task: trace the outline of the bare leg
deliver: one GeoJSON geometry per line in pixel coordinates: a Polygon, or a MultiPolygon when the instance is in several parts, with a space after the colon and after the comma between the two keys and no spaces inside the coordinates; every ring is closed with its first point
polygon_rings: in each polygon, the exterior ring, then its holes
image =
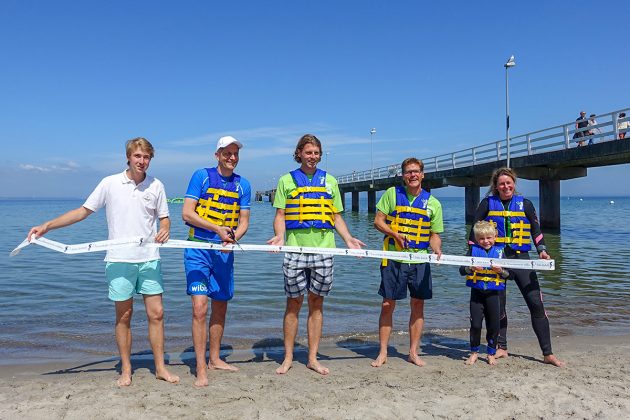
{"type": "Polygon", "coordinates": [[[466,365],[472,365],[477,361],[478,357],[478,353],[473,351],[465,362],[466,365]]]}
{"type": "Polygon", "coordinates": [[[131,354],[132,340],[130,324],[133,312],[133,298],[123,301],[116,301],[115,304],[116,319],[115,324],[115,336],[121,360],[121,374],[116,384],[120,387],[130,386],[132,380],[132,371],[130,358],[131,354]]]}
{"type": "Polygon", "coordinates": [[[156,378],[171,383],[179,383],[179,376],[172,374],[166,369],[164,361],[164,330],[163,313],[162,294],[156,295],[143,295],[148,323],[149,339],[152,349],[154,355],[156,378]]]}
{"type": "Polygon", "coordinates": [[[276,374],[286,374],[292,365],[295,340],[297,334],[298,328],[299,312],[303,303],[304,295],[296,298],[287,298],[284,318],[283,322],[284,344],[285,353],[284,360],[281,366],[276,369],[276,374]]]}
{"type": "Polygon", "coordinates": [[[220,348],[225,325],[225,319],[227,310],[228,302],[224,301],[212,300],[211,305],[210,327],[209,330],[210,337],[209,368],[213,369],[233,371],[238,371],[238,368],[227,363],[220,358],[220,348]]]}
{"type": "Polygon", "coordinates": [[[410,299],[411,311],[409,325],[410,345],[408,361],[420,367],[427,365],[418,355],[418,349],[422,333],[424,322],[424,300],[420,299],[412,298],[410,299]]]}
{"type": "Polygon", "coordinates": [[[391,299],[386,299],[384,298],[382,303],[380,316],[379,319],[379,339],[380,349],[377,357],[371,364],[372,367],[379,367],[387,362],[387,356],[388,344],[393,325],[393,312],[396,305],[396,301],[391,299]]]}
{"type": "Polygon", "coordinates": [[[196,359],[196,378],[194,385],[198,387],[208,386],[206,351],[207,339],[207,326],[206,321],[208,306],[208,297],[205,295],[191,295],[192,303],[192,333],[193,343],[196,359]]]}
{"type": "Polygon", "coordinates": [[[552,366],[561,367],[565,367],[566,363],[562,361],[559,360],[555,355],[551,354],[551,355],[544,356],[544,363],[554,365],[552,366]]]}
{"type": "Polygon", "coordinates": [[[317,359],[318,348],[322,333],[323,321],[323,307],[324,297],[309,292],[308,297],[308,301],[309,311],[307,323],[308,341],[308,360],[307,367],[312,370],[322,375],[326,375],[329,373],[329,369],[321,365],[317,359]]]}

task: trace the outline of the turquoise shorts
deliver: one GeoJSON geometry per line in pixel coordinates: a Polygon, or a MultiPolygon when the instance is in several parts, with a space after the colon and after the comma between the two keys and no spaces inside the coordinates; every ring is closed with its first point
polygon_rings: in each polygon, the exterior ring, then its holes
{"type": "Polygon", "coordinates": [[[114,262],[107,262],[105,270],[109,286],[109,299],[113,301],[124,301],[133,297],[134,293],[145,295],[155,295],[163,293],[163,283],[161,273],[161,263],[159,259],[146,262],[138,263],[114,262]]]}

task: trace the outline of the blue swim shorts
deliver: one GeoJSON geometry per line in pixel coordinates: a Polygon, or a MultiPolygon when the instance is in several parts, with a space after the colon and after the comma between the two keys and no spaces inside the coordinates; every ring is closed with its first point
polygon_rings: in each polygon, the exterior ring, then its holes
{"type": "Polygon", "coordinates": [[[220,251],[201,249],[190,249],[188,248],[184,250],[184,261],[187,283],[187,295],[206,295],[213,299],[221,301],[227,301],[233,298],[234,290],[234,256],[233,252],[225,253],[220,251]]]}
{"type": "Polygon", "coordinates": [[[109,299],[113,301],[124,301],[133,297],[134,293],[145,295],[156,295],[164,292],[161,271],[161,263],[159,259],[146,262],[138,263],[116,262],[107,262],[105,270],[109,286],[109,299]]]}
{"type": "Polygon", "coordinates": [[[381,268],[381,283],[378,294],[387,299],[400,300],[407,298],[407,288],[412,298],[427,300],[432,298],[432,281],[430,264],[426,263],[412,264],[388,260],[388,265],[381,268]]]}

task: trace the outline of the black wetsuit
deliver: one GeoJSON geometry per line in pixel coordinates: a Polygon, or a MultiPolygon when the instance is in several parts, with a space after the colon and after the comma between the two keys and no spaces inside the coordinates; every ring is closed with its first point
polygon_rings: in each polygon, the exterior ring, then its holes
{"type": "MultiPolygon", "coordinates": [[[[520,269],[510,269],[513,278],[526,302],[530,313],[532,326],[537,337],[539,344],[544,356],[551,355],[552,351],[549,321],[547,317],[542,299],[542,295],[536,272],[532,270],[520,269]]],[[[546,249],[539,222],[533,205],[530,200],[524,198],[524,212],[531,225],[531,234],[536,249],[539,253],[546,249]]],[[[498,348],[507,349],[507,332],[508,320],[506,310],[506,290],[500,291],[501,316],[498,340],[498,348]]],[[[488,211],[488,198],[484,198],[477,208],[473,224],[478,221],[486,219],[488,211]]],[[[516,252],[507,245],[504,252],[504,258],[511,259],[530,259],[528,252],[516,252]]],[[[471,228],[469,236],[469,243],[474,242],[474,234],[471,228]]],[[[504,207],[509,206],[510,199],[503,202],[504,207]]]]}

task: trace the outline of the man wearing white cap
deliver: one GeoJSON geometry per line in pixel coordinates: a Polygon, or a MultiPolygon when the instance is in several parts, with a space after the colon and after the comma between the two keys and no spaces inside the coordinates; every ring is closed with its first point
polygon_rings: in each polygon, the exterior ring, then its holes
{"type": "MultiPolygon", "coordinates": [[[[251,193],[250,182],[233,172],[239,161],[239,151],[244,145],[232,136],[225,136],[218,139],[215,156],[219,164],[215,167],[198,169],[192,176],[186,194],[182,214],[183,219],[190,228],[188,240],[228,244],[237,242],[247,231],[249,222],[251,193]]],[[[234,371],[238,369],[220,358],[220,347],[224,329],[228,301],[233,297],[234,288],[233,253],[211,250],[185,249],[184,258],[187,283],[187,294],[191,296],[193,308],[192,327],[193,342],[196,358],[196,377],[195,386],[208,386],[207,368],[234,371]],[[211,298],[211,311],[209,327],[209,363],[206,359],[206,346],[208,338],[206,323],[208,308],[208,298],[211,298]]]]}

